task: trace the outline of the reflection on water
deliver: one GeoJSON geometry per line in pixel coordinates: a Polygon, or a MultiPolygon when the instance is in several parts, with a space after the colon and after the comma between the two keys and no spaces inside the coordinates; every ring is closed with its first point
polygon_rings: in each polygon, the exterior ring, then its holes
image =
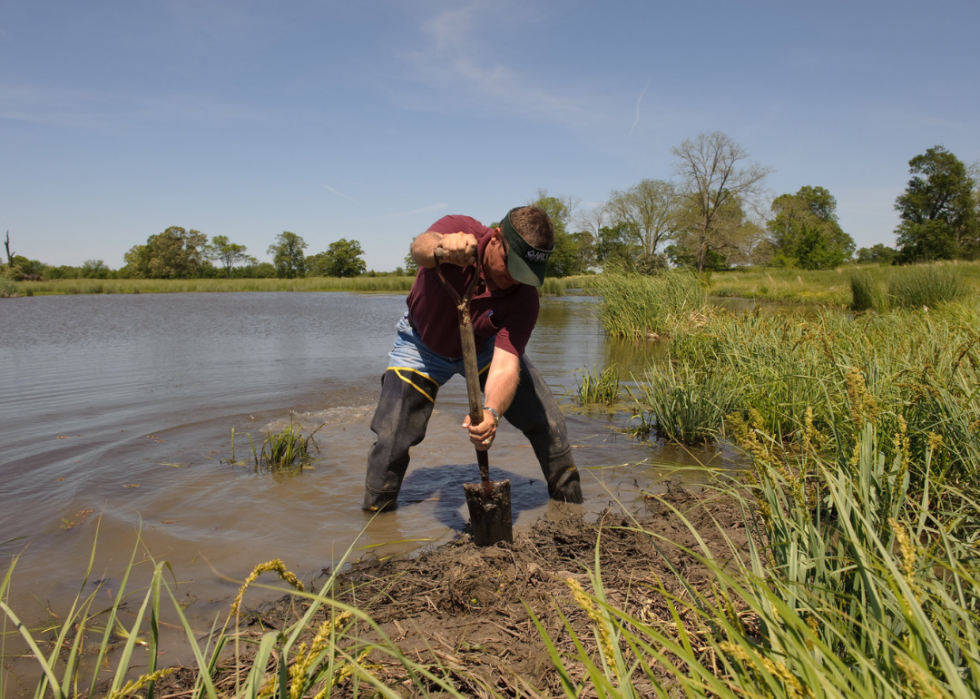
{"type": "MultiPolygon", "coordinates": [[[[149,552],[172,563],[191,604],[189,612],[198,622],[227,606],[239,580],[258,562],[277,557],[303,576],[336,562],[352,544],[357,557],[454,537],[467,520],[461,483],[478,478],[475,457],[460,423],[467,409],[464,381],[455,378],[442,390],[424,443],[414,449],[398,511],[373,518],[360,510],[366,454],[373,440],[369,425],[405,296],[301,293],[246,293],[33,297],[0,303],[0,333],[0,460],[0,553],[22,552],[11,596],[13,607],[29,620],[42,614],[36,599],[64,600],[76,592],[98,527],[99,567],[113,575],[127,559],[139,533],[149,552]],[[310,468],[273,471],[235,464],[250,459],[249,433],[258,447],[266,431],[287,425],[291,414],[309,430],[324,425],[316,438],[321,450],[310,468]],[[238,434],[232,460],[231,428],[238,434]]],[[[618,432],[629,415],[570,411],[568,422],[589,511],[599,511],[614,499],[628,500],[679,465],[724,464],[731,455],[640,443],[618,432]]],[[[543,299],[539,324],[527,351],[559,397],[575,384],[575,369],[616,363],[624,377],[641,372],[658,350],[656,343],[611,343],[603,337],[589,298],[543,299]]],[[[527,527],[549,507],[545,483],[524,437],[505,424],[490,456],[492,478],[511,478],[516,527],[527,527]]],[[[694,470],[685,478],[703,478],[694,470]]]]}

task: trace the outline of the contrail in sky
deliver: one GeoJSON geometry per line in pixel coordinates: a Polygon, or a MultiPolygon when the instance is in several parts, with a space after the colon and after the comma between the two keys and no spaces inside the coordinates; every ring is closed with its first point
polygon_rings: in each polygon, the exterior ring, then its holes
{"type": "Polygon", "coordinates": [[[344,194],[329,186],[324,184],[324,188],[337,195],[356,203],[360,204],[360,202],[345,194],[344,194]]]}
{"type": "Polygon", "coordinates": [[[640,108],[643,97],[649,86],[651,81],[649,78],[647,83],[640,95],[637,101],[636,110],[636,115],[635,120],[630,130],[628,138],[632,135],[633,131],[640,120],[640,108]]]}

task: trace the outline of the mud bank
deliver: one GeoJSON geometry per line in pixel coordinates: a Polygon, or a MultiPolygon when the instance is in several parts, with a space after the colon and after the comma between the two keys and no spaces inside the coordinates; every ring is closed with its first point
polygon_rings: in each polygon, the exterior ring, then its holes
{"type": "MultiPolygon", "coordinates": [[[[699,550],[699,542],[684,520],[694,527],[717,561],[732,556],[726,536],[744,550],[746,543],[745,515],[738,503],[719,494],[671,488],[665,496],[647,499],[635,514],[604,512],[596,522],[586,522],[577,506],[556,505],[529,532],[516,534],[514,542],[480,550],[465,536],[411,559],[400,558],[357,565],[337,578],[334,597],[365,610],[410,659],[450,674],[456,687],[466,695],[488,697],[490,687],[506,696],[562,694],[561,683],[546,646],[527,609],[539,619],[561,651],[575,654],[575,645],[558,611],[566,616],[582,643],[595,645],[588,615],[573,599],[570,579],[590,593],[593,585],[587,569],[595,569],[597,539],[602,580],[609,603],[645,623],[674,623],[662,586],[671,597],[690,597],[684,583],[700,593],[710,593],[714,580],[705,566],[687,550],[699,550]]],[[[248,612],[243,633],[256,639],[271,630],[282,629],[303,616],[303,601],[286,597],[248,612]]],[[[376,651],[365,661],[386,685],[414,694],[403,666],[376,651]]],[[[194,672],[188,668],[166,678],[156,696],[188,696],[194,683],[194,672]]],[[[233,691],[235,682],[233,667],[218,670],[218,686],[233,691]]],[[[351,681],[333,689],[340,696],[352,693],[351,681]]],[[[572,665],[573,676],[581,677],[586,670],[572,665]]],[[[365,627],[364,638],[374,633],[365,627]]]]}

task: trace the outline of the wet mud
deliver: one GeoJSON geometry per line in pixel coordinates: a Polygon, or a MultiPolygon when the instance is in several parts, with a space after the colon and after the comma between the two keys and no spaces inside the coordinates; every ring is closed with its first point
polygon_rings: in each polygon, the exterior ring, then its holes
{"type": "MultiPolygon", "coordinates": [[[[334,597],[365,610],[410,659],[448,674],[463,695],[491,697],[490,688],[506,696],[562,695],[563,691],[546,646],[528,611],[538,618],[562,652],[574,654],[575,645],[562,619],[562,613],[592,654],[597,653],[587,612],[575,602],[569,582],[576,581],[586,592],[593,592],[589,570],[595,570],[597,540],[602,578],[608,602],[638,619],[667,628],[673,621],[666,595],[689,599],[685,584],[699,593],[710,594],[715,578],[693,552],[700,548],[689,522],[720,563],[731,558],[730,542],[744,550],[747,544],[744,511],[736,500],[698,487],[688,490],[675,485],[663,496],[648,496],[633,513],[606,511],[594,521],[585,521],[580,507],[554,503],[530,531],[516,533],[514,541],[478,549],[467,535],[415,557],[360,562],[337,578],[334,597]]],[[[300,618],[304,611],[302,600],[286,597],[249,611],[242,632],[256,639],[271,630],[285,628],[300,618]]],[[[365,662],[384,683],[409,697],[415,691],[400,663],[375,651],[365,662]]],[[[184,669],[165,679],[157,696],[189,696],[194,680],[194,671],[184,669]]],[[[233,657],[228,668],[218,671],[217,681],[227,689],[234,689],[233,657]]],[[[365,691],[348,680],[333,690],[342,696],[365,691]]],[[[572,677],[582,679],[586,669],[571,663],[572,677]]],[[[640,694],[654,694],[651,687],[636,686],[640,694]]]]}

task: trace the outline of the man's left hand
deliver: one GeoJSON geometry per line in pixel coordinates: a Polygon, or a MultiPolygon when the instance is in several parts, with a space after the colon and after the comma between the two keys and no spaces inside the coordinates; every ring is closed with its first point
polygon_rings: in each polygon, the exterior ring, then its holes
{"type": "Polygon", "coordinates": [[[488,411],[484,410],[483,419],[478,425],[472,425],[470,416],[467,414],[461,427],[468,429],[470,434],[470,440],[478,451],[488,451],[492,445],[496,432],[496,422],[493,414],[488,411]]]}

